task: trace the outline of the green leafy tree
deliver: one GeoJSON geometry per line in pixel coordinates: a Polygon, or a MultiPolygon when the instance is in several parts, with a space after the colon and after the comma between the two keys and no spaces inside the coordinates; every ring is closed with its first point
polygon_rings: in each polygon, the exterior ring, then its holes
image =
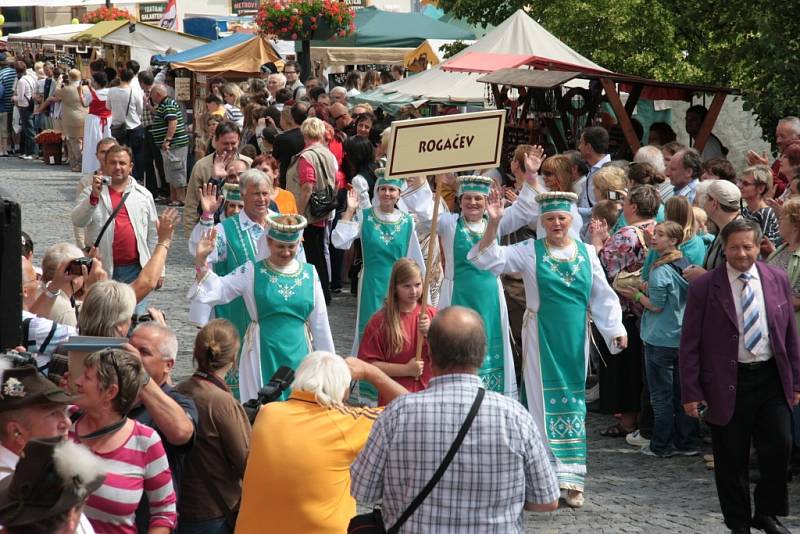
{"type": "Polygon", "coordinates": [[[443,53],[443,59],[447,59],[455,55],[463,50],[469,46],[463,41],[459,40],[444,44],[440,47],[443,53]]]}

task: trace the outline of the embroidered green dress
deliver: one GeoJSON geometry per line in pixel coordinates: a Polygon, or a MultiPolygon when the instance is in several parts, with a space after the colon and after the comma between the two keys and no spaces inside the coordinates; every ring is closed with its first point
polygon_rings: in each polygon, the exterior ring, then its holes
{"type": "MultiPolygon", "coordinates": [[[[213,263],[213,270],[219,276],[225,276],[248,261],[255,261],[256,249],[252,234],[242,231],[238,213],[234,216],[221,221],[225,234],[224,243],[221,236],[217,236],[217,251],[224,247],[226,251],[224,260],[213,263]]],[[[215,317],[229,320],[235,325],[241,339],[243,339],[250,321],[243,299],[240,297],[227,304],[218,305],[214,307],[215,317]]],[[[235,398],[239,399],[239,382],[238,373],[234,367],[226,376],[226,382],[230,388],[235,398]]]]}
{"type": "Polygon", "coordinates": [[[467,258],[468,251],[481,239],[483,234],[469,229],[465,223],[463,218],[459,217],[456,226],[453,246],[454,268],[454,280],[450,304],[467,307],[479,313],[483,319],[487,341],[486,355],[479,374],[485,385],[490,390],[504,393],[505,377],[504,342],[501,318],[500,301],[498,297],[499,278],[490,271],[477,268],[467,258]]]}

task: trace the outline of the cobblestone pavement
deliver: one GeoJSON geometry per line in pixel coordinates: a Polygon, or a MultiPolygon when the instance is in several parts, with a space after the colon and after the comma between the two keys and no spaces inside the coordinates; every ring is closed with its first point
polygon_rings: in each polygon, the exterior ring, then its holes
{"type": "MultiPolygon", "coordinates": [[[[699,458],[656,459],[639,454],[621,439],[599,437],[599,431],[613,422],[609,416],[589,414],[587,422],[589,458],[585,508],[577,510],[561,507],[557,512],[545,514],[526,514],[526,532],[562,533],[595,532],[611,533],[622,532],[674,532],[705,533],[724,532],[712,474],[699,458]]],[[[15,196],[22,206],[23,229],[31,235],[35,244],[35,260],[39,262],[48,245],[74,239],[69,214],[73,205],[75,184],[80,175],[68,172],[64,166],[54,167],[14,158],[1,158],[0,163],[0,186],[15,196]]],[[[178,332],[180,353],[175,375],[179,379],[191,373],[191,349],[196,329],[187,323],[186,291],[195,272],[182,233],[175,236],[170,252],[165,287],[153,295],[153,305],[165,311],[169,322],[178,332]]],[[[337,349],[342,354],[348,354],[352,343],[356,300],[346,292],[335,296],[328,312],[337,349]]],[[[800,484],[793,482],[789,484],[792,514],[783,522],[788,528],[800,530],[800,484]]]]}

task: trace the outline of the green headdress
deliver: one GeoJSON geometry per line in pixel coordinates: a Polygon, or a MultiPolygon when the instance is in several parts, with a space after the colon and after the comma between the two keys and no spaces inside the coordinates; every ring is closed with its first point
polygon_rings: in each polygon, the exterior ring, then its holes
{"type": "Polygon", "coordinates": [[[284,243],[296,243],[302,238],[303,230],[307,225],[307,221],[302,215],[288,215],[274,214],[269,217],[269,224],[268,237],[276,241],[284,243]],[[280,220],[286,217],[290,217],[299,222],[292,224],[287,224],[280,220]]]}
{"type": "Polygon", "coordinates": [[[488,196],[495,181],[490,177],[470,175],[458,177],[459,187],[458,194],[459,196],[465,193],[477,193],[488,196]]]}
{"type": "Polygon", "coordinates": [[[243,201],[241,195],[239,184],[227,183],[223,185],[222,193],[225,202],[243,205],[243,201]]]}
{"type": "Polygon", "coordinates": [[[375,187],[376,189],[382,186],[387,186],[394,187],[402,191],[405,181],[404,179],[399,177],[389,178],[385,176],[385,168],[379,168],[374,171],[377,177],[375,187]]]}
{"type": "Polygon", "coordinates": [[[539,205],[541,214],[552,212],[562,212],[571,213],[571,206],[577,202],[577,194],[570,192],[549,192],[541,194],[536,197],[536,201],[539,205]]]}

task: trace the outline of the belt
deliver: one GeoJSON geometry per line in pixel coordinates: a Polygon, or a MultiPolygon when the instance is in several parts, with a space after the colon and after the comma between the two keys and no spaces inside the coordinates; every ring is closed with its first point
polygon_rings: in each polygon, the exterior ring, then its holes
{"type": "Polygon", "coordinates": [[[739,361],[737,366],[739,371],[751,372],[764,369],[775,365],[775,359],[773,358],[768,359],[770,360],[744,363],[739,361]]]}

